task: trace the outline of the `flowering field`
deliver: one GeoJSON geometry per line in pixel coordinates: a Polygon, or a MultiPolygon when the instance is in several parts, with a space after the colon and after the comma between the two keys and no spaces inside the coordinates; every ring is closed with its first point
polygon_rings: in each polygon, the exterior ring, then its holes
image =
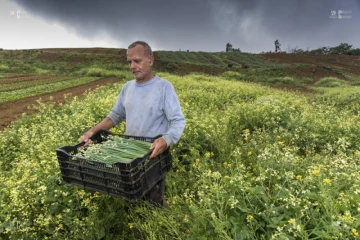
{"type": "MultiPolygon", "coordinates": [[[[40,104],[40,112],[32,117],[22,118],[0,134],[0,239],[132,239],[133,231],[147,239],[341,239],[359,239],[360,223],[360,143],[357,138],[360,134],[360,93],[358,87],[345,87],[309,97],[263,87],[259,85],[227,80],[226,75],[219,77],[193,74],[182,77],[162,73],[158,74],[172,83],[178,93],[187,123],[183,138],[172,149],[174,159],[173,170],[166,176],[166,208],[155,209],[146,203],[130,205],[123,200],[63,184],[55,153],[57,147],[74,144],[82,133],[103,118],[110,110],[123,83],[114,84],[89,93],[85,99],[69,101],[60,108],[40,104]],[[124,205],[129,207],[131,213],[125,214],[124,205]]],[[[121,133],[125,129],[123,124],[112,130],[121,133]]]]}

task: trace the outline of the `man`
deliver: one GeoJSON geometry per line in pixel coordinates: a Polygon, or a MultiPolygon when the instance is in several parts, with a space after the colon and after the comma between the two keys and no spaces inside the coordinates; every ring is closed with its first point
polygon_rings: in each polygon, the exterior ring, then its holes
{"type": "MultiPolygon", "coordinates": [[[[88,140],[94,133],[102,129],[109,129],[122,121],[126,121],[126,135],[149,137],[162,136],[154,141],[151,147],[153,151],[150,158],[154,158],[166,150],[166,148],[176,143],[180,138],[185,126],[185,120],[175,91],[171,83],[153,74],[152,69],[154,58],[151,48],[146,42],[138,41],[129,45],[127,52],[127,61],[135,79],[128,82],[123,86],[115,104],[108,116],[95,126],[86,132],[80,139],[88,144],[92,141],[88,140]]],[[[162,205],[164,196],[165,180],[163,179],[149,191],[145,198],[151,201],[162,205]]]]}

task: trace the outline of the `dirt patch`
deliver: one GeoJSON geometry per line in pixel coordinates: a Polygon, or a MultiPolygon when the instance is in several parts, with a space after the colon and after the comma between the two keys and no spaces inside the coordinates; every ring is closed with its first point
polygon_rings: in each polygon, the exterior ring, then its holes
{"type": "Polygon", "coordinates": [[[155,72],[158,71],[163,72],[167,72],[175,74],[180,75],[182,76],[192,72],[200,72],[211,75],[218,75],[229,70],[230,69],[214,66],[202,65],[198,65],[186,63],[175,63],[171,62],[163,61],[159,59],[156,59],[156,55],[155,53],[155,57],[154,66],[155,72]]]}
{"type": "Polygon", "coordinates": [[[100,86],[105,85],[111,83],[119,82],[123,79],[119,78],[103,78],[96,81],[86,84],[46,94],[30,97],[25,98],[15,101],[0,103],[0,113],[1,111],[0,120],[0,130],[4,129],[7,125],[14,121],[24,113],[31,114],[36,111],[32,109],[28,109],[28,106],[38,103],[35,101],[42,97],[42,102],[50,102],[48,101],[63,103],[65,102],[64,98],[64,94],[71,94],[71,98],[76,96],[80,97],[83,96],[84,92],[90,89],[94,89],[100,86]],[[52,96],[53,100],[50,100],[49,96],[52,96]]]}
{"type": "Polygon", "coordinates": [[[28,82],[37,80],[52,79],[56,78],[55,76],[37,75],[26,75],[25,73],[25,75],[13,77],[1,78],[0,80],[0,84],[11,84],[21,82],[28,82]]]}
{"type": "Polygon", "coordinates": [[[276,61],[280,63],[288,63],[292,64],[297,63],[308,64],[322,68],[326,70],[335,72],[338,71],[345,71],[354,74],[360,74],[360,56],[342,55],[324,55],[302,54],[296,54],[274,53],[269,53],[267,54],[261,54],[262,57],[266,59],[276,61]]]}
{"type": "Polygon", "coordinates": [[[300,78],[310,78],[314,81],[316,81],[322,78],[327,77],[335,77],[341,79],[346,80],[346,76],[345,78],[340,72],[326,67],[318,66],[312,65],[314,66],[301,66],[294,68],[290,68],[286,71],[286,75],[295,77],[300,78]]]}

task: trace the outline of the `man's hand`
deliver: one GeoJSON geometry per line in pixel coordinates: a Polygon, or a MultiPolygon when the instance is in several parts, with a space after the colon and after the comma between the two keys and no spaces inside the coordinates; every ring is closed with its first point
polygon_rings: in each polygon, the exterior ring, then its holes
{"type": "Polygon", "coordinates": [[[155,140],[150,148],[151,149],[153,149],[153,151],[150,157],[151,158],[149,159],[154,158],[162,153],[166,150],[167,146],[167,145],[166,141],[162,138],[159,138],[155,140]]]}
{"type": "Polygon", "coordinates": [[[80,137],[79,142],[85,142],[85,145],[83,146],[87,146],[92,143],[92,140],[90,139],[94,133],[95,132],[93,132],[90,130],[89,130],[80,137]]]}

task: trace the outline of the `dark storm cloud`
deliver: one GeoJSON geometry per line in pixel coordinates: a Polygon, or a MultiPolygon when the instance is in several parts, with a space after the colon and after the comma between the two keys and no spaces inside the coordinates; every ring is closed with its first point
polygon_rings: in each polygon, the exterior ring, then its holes
{"type": "Polygon", "coordinates": [[[315,48],[328,45],[333,46],[346,42],[356,46],[360,39],[358,28],[360,9],[360,1],[354,0],[341,1],[331,0],[278,0],[274,1],[262,0],[251,1],[229,0],[187,0],[177,1],[165,0],[109,1],[91,0],[87,1],[73,0],[56,1],[42,0],[13,0],[19,5],[50,22],[57,22],[70,28],[83,37],[92,38],[105,33],[114,39],[127,44],[120,47],[125,47],[134,40],[143,39],[147,41],[157,49],[217,51],[224,50],[225,44],[229,42],[245,51],[258,52],[272,50],[274,41],[278,38],[284,51],[288,47],[315,48]],[[332,10],[342,10],[351,11],[351,19],[329,19],[332,10]]]}

